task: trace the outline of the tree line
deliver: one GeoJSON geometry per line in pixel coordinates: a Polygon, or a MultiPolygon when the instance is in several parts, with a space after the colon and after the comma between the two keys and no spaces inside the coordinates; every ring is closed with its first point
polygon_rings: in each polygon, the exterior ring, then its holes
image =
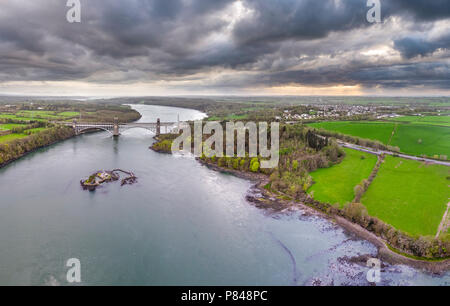
{"type": "Polygon", "coordinates": [[[12,161],[17,159],[26,154],[36,149],[47,146],[54,143],[74,136],[74,132],[72,128],[63,126],[56,126],[50,128],[28,136],[27,137],[0,144],[0,167],[12,161]]]}

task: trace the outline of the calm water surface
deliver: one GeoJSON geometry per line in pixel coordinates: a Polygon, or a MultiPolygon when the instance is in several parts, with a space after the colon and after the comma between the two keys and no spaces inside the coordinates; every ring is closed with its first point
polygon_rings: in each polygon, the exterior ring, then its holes
{"type": "MultiPolygon", "coordinates": [[[[80,258],[82,285],[309,285],[313,284],[366,285],[367,267],[349,263],[343,258],[366,254],[376,254],[376,248],[368,242],[351,237],[341,229],[323,219],[304,215],[302,211],[271,215],[250,205],[244,198],[251,184],[244,180],[208,170],[189,157],[177,157],[156,153],[147,149],[153,141],[151,132],[135,129],[124,132],[117,141],[106,132],[80,136],[38,151],[0,170],[0,285],[67,285],[65,263],[70,258],[80,258]],[[117,182],[104,185],[95,192],[82,191],[79,180],[98,170],[115,168],[131,170],[139,177],[137,184],[123,187],[117,182]]],[[[450,284],[450,275],[437,277],[403,266],[388,266],[381,276],[383,285],[410,284],[450,284]]],[[[141,122],[149,122],[161,117],[162,121],[176,121],[178,113],[181,120],[201,119],[205,114],[186,109],[139,105],[134,107],[143,115],[141,122]]]]}

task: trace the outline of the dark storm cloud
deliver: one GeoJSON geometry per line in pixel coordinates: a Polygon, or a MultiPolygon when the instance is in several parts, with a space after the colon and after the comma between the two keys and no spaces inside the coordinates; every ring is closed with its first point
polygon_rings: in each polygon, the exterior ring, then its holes
{"type": "Polygon", "coordinates": [[[425,56],[433,54],[436,50],[446,50],[450,49],[450,34],[439,38],[430,40],[420,37],[406,37],[401,39],[395,40],[394,45],[397,50],[401,52],[404,57],[410,59],[419,56],[425,56]]]}
{"type": "Polygon", "coordinates": [[[366,19],[367,8],[364,1],[356,0],[341,1],[327,0],[320,1],[314,0],[306,0],[302,1],[288,0],[273,1],[269,0],[247,0],[246,5],[254,11],[253,17],[242,21],[238,24],[234,31],[235,37],[242,43],[253,43],[259,41],[272,41],[282,40],[290,38],[301,39],[312,39],[324,37],[331,31],[340,31],[362,26],[368,26],[366,19]]]}
{"type": "Polygon", "coordinates": [[[450,64],[443,62],[434,62],[430,63],[407,64],[381,67],[377,67],[365,68],[351,73],[350,77],[358,80],[364,84],[372,84],[377,83],[392,87],[400,87],[409,84],[418,85],[422,84],[424,85],[436,83],[441,87],[450,88],[450,64]]]}
{"type": "Polygon", "coordinates": [[[415,19],[421,21],[433,21],[441,19],[445,19],[450,17],[450,2],[447,0],[392,0],[383,2],[383,11],[386,15],[405,14],[409,14],[415,19]]]}
{"type": "MultiPolygon", "coordinates": [[[[343,67],[337,66],[331,66],[315,69],[310,69],[261,74],[258,77],[250,76],[245,77],[245,82],[254,86],[260,85],[273,86],[281,86],[293,84],[301,84],[307,86],[344,85],[349,86],[361,84],[367,87],[371,87],[377,85],[382,85],[386,87],[404,87],[409,84],[414,85],[418,85],[422,84],[427,85],[437,83],[439,88],[450,88],[450,64],[445,62],[435,62],[433,63],[403,64],[402,65],[382,66],[376,67],[366,66],[362,63],[353,67],[343,69],[343,67]]],[[[230,79],[214,85],[219,86],[222,84],[227,87],[237,87],[241,79],[234,80],[230,79]]]]}
{"type": "MultiPolygon", "coordinates": [[[[450,19],[450,0],[397,0],[381,1],[386,37],[374,39],[371,35],[376,27],[366,21],[367,0],[240,0],[242,13],[232,9],[237,0],[82,0],[82,24],[69,24],[65,18],[67,8],[64,0],[16,0],[2,3],[0,14],[0,81],[23,80],[85,80],[98,83],[165,80],[173,80],[219,69],[230,69],[236,72],[236,78],[218,78],[225,86],[246,87],[294,84],[317,86],[340,84],[362,84],[368,87],[391,83],[397,86],[421,82],[440,87],[447,85],[442,71],[448,71],[448,59],[432,58],[437,50],[449,50],[450,35],[430,39],[428,33],[438,22],[450,19]],[[380,68],[380,63],[358,57],[359,48],[390,44],[403,56],[403,61],[388,63],[380,68]],[[389,17],[398,17],[405,26],[399,33],[389,29],[389,17]],[[430,62],[426,72],[418,59],[427,57],[430,62]],[[343,62],[338,65],[332,60],[339,57],[343,62]],[[359,31],[357,37],[350,36],[351,31],[359,31]],[[248,71],[252,76],[237,76],[248,71]]],[[[204,83],[214,83],[206,77],[204,83]]]]}
{"type": "MultiPolygon", "coordinates": [[[[366,0],[344,0],[340,1],[332,0],[305,0],[301,1],[295,0],[246,0],[247,6],[255,11],[254,17],[243,21],[235,28],[235,35],[240,41],[249,42],[264,40],[280,40],[288,38],[303,39],[311,39],[324,37],[333,31],[344,31],[359,27],[366,27],[370,25],[365,18],[368,9],[366,0]]],[[[382,15],[385,19],[391,16],[407,16],[417,21],[430,20],[437,20],[450,17],[450,2],[446,0],[391,0],[387,1],[381,1],[382,15]]]]}

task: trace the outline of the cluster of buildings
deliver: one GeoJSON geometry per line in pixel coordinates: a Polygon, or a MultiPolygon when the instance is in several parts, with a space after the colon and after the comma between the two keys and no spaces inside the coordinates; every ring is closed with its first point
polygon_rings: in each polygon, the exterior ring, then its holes
{"type": "Polygon", "coordinates": [[[360,115],[375,115],[378,111],[378,107],[371,105],[345,105],[347,104],[330,105],[306,105],[298,108],[288,109],[283,111],[282,115],[276,116],[275,120],[310,120],[328,118],[350,117],[360,115]]]}

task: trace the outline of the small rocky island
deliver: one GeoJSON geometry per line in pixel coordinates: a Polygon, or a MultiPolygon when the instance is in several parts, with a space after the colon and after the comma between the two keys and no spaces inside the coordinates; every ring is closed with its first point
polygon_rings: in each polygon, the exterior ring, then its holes
{"type": "Polygon", "coordinates": [[[115,169],[110,171],[104,170],[94,172],[89,178],[79,181],[84,190],[95,191],[97,187],[105,183],[116,181],[120,179],[119,173],[122,172],[128,176],[121,180],[121,186],[128,184],[133,184],[137,182],[137,178],[133,172],[121,170],[122,169],[115,169]]]}

